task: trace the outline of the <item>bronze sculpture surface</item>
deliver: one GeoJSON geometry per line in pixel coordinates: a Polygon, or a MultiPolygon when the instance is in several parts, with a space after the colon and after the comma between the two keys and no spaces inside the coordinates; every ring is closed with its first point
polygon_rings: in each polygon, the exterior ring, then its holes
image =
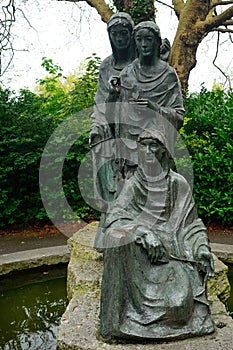
{"type": "Polygon", "coordinates": [[[104,271],[102,285],[101,308],[101,333],[103,337],[108,338],[116,337],[121,338],[173,339],[206,334],[213,332],[213,326],[209,313],[209,308],[204,283],[205,277],[213,275],[213,262],[208,243],[206,228],[198,217],[188,183],[182,176],[172,171],[169,166],[170,156],[164,144],[165,140],[159,131],[146,129],[140,134],[138,146],[139,152],[139,164],[135,173],[126,183],[123,191],[107,215],[104,233],[104,243],[106,248],[104,252],[104,271]]]}
{"type": "MultiPolygon", "coordinates": [[[[100,201],[108,202],[114,199],[116,194],[116,185],[115,152],[114,138],[112,134],[111,126],[106,116],[106,102],[109,98],[109,79],[113,76],[118,78],[123,68],[135,58],[135,50],[132,38],[132,34],[134,26],[133,20],[131,18],[127,13],[119,13],[112,16],[107,24],[107,28],[112,49],[112,54],[103,61],[100,67],[99,74],[98,89],[95,98],[94,112],[92,116],[92,126],[90,136],[90,145],[96,149],[94,151],[95,163],[94,167],[96,180],[96,188],[95,193],[99,193],[100,201]],[[98,163],[98,169],[96,166],[98,163]]],[[[102,205],[103,210],[104,205],[102,205]]]]}
{"type": "Polygon", "coordinates": [[[206,277],[213,275],[213,261],[209,246],[206,228],[197,214],[189,185],[183,177],[172,170],[173,154],[176,135],[182,125],[184,112],[180,83],[174,69],[161,58],[161,37],[159,27],[153,22],[143,22],[134,27],[132,20],[127,14],[121,13],[112,17],[107,25],[113,54],[104,61],[100,68],[99,86],[96,97],[90,141],[94,151],[94,175],[97,179],[96,193],[102,204],[102,215],[95,242],[96,248],[102,250],[104,255],[104,270],[102,284],[100,322],[101,334],[104,338],[147,339],[167,340],[211,333],[213,329],[206,293],[206,277]]]}
{"type": "MultiPolygon", "coordinates": [[[[133,34],[134,24],[130,16],[125,13],[119,13],[112,16],[109,21],[107,27],[112,48],[112,54],[105,59],[100,66],[98,88],[95,98],[94,112],[92,116],[93,121],[90,136],[90,145],[95,148],[94,154],[97,158],[95,163],[98,163],[98,169],[96,169],[97,186],[96,193],[99,193],[100,200],[107,202],[113,200],[117,195],[117,171],[123,172],[123,168],[119,169],[119,164],[115,162],[115,159],[121,158],[122,154],[116,148],[114,139],[126,136],[119,132],[120,123],[123,127],[124,120],[116,119],[112,117],[119,112],[122,115],[129,112],[126,111],[117,111],[118,107],[115,108],[114,102],[121,101],[126,101],[128,104],[128,98],[123,96],[123,89],[119,88],[118,81],[124,81],[122,74],[122,70],[129,65],[135,58],[136,53],[135,36],[133,34]],[[119,99],[119,92],[121,95],[119,99]]],[[[159,44],[156,48],[159,62],[166,67],[170,67],[165,61],[167,60],[170,52],[170,44],[168,40],[164,38],[162,49],[161,47],[162,41],[161,36],[159,44]]],[[[182,123],[182,113],[183,109],[182,102],[179,101],[180,105],[175,107],[180,108],[180,123],[182,123]]],[[[132,124],[131,119],[128,123],[132,124]]],[[[176,76],[175,80],[178,81],[176,76]]]]}
{"type": "Polygon", "coordinates": [[[116,111],[115,132],[116,138],[122,139],[122,142],[118,157],[126,159],[126,170],[122,170],[123,176],[127,178],[127,172],[133,173],[134,169],[130,171],[130,166],[134,167],[137,166],[137,150],[136,141],[139,134],[142,130],[149,127],[159,129],[166,135],[171,153],[173,152],[174,143],[176,138],[176,133],[182,125],[184,112],[182,95],[179,81],[175,71],[168,63],[163,61],[160,57],[161,39],[160,30],[156,24],[152,22],[143,22],[134,27],[134,36],[138,57],[121,72],[120,79],[120,86],[117,100],[120,105],[116,111]]]}

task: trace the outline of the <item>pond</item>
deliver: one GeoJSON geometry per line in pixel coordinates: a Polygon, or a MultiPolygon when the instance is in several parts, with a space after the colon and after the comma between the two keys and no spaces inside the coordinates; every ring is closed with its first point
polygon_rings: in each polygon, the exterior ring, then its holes
{"type": "Polygon", "coordinates": [[[65,310],[67,305],[66,292],[66,272],[67,266],[63,264],[55,267],[45,267],[13,273],[0,278],[0,331],[0,349],[5,350],[56,350],[57,329],[61,317],[65,310]]]}
{"type": "MultiPolygon", "coordinates": [[[[57,330],[61,317],[65,310],[67,305],[66,292],[66,275],[67,265],[62,264],[55,267],[44,267],[11,274],[0,277],[0,308],[1,312],[0,317],[0,350],[55,350],[56,346],[57,330]]],[[[230,314],[233,315],[233,293],[231,293],[231,297],[227,302],[227,307],[230,314]]],[[[229,268],[229,279],[233,292],[233,264],[229,268]]]]}
{"type": "Polygon", "coordinates": [[[227,300],[226,305],[228,311],[231,316],[233,317],[233,265],[229,265],[228,267],[229,267],[228,277],[231,287],[231,295],[229,299],[227,300]]]}

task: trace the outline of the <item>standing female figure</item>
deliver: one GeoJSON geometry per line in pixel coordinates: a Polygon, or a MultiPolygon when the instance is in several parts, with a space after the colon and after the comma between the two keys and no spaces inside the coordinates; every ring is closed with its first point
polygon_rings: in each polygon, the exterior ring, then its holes
{"type": "Polygon", "coordinates": [[[125,158],[125,163],[122,172],[127,177],[133,172],[138,163],[137,147],[136,141],[141,131],[147,128],[152,128],[160,131],[164,134],[167,141],[170,153],[173,154],[173,150],[177,131],[182,127],[184,111],[182,94],[179,80],[175,71],[168,63],[161,59],[160,54],[162,41],[159,28],[154,22],[146,21],[138,24],[134,29],[134,36],[138,58],[137,58],[123,70],[120,76],[120,86],[118,96],[118,100],[121,106],[118,113],[118,120],[115,126],[116,133],[116,137],[123,141],[119,150],[119,158],[125,158]]]}
{"type": "Polygon", "coordinates": [[[101,203],[101,210],[105,211],[108,205],[108,203],[114,199],[116,192],[116,172],[117,166],[115,162],[115,156],[114,137],[111,122],[106,115],[106,109],[109,92],[109,79],[113,76],[117,78],[125,66],[132,62],[135,57],[135,50],[132,38],[134,23],[131,17],[126,13],[119,13],[113,15],[107,24],[107,28],[112,49],[112,54],[105,59],[100,66],[97,92],[95,98],[94,112],[92,116],[92,125],[90,135],[90,145],[93,149],[94,165],[94,177],[96,182],[95,191],[95,196],[101,203]]]}

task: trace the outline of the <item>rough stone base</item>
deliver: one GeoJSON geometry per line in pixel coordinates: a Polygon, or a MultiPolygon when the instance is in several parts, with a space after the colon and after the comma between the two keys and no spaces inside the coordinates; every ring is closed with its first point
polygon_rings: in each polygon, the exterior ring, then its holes
{"type": "Polygon", "coordinates": [[[98,333],[99,327],[99,318],[98,320],[99,308],[100,286],[103,268],[102,255],[93,250],[92,246],[97,224],[93,223],[80,231],[69,240],[69,244],[71,251],[71,258],[68,269],[68,294],[70,302],[62,318],[58,333],[58,338],[57,349],[62,350],[125,350],[129,349],[136,350],[201,350],[205,349],[210,350],[228,350],[232,349],[233,339],[233,321],[231,317],[227,316],[224,305],[220,302],[217,296],[222,295],[225,300],[229,292],[229,284],[226,277],[227,267],[215,258],[216,277],[209,284],[210,295],[211,311],[213,320],[216,326],[216,331],[211,335],[166,343],[157,343],[131,344],[127,343],[123,344],[107,344],[101,340],[98,333]],[[220,276],[221,282],[216,282],[220,276]]]}

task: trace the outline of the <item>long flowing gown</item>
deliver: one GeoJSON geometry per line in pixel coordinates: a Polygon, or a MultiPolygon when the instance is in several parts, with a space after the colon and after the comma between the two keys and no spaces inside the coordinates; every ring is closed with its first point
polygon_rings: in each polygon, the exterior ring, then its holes
{"type": "Polygon", "coordinates": [[[106,115],[106,101],[108,98],[109,93],[108,82],[110,77],[114,76],[118,77],[122,69],[118,69],[115,67],[113,55],[110,55],[101,63],[99,71],[98,87],[95,99],[94,111],[92,115],[92,128],[99,127],[104,130],[102,137],[96,141],[96,144],[92,144],[93,150],[94,180],[95,178],[95,198],[101,202],[107,201],[112,201],[116,192],[116,170],[114,169],[115,163],[114,161],[115,157],[115,145],[114,136],[107,116],[106,115]]]}
{"type": "Polygon", "coordinates": [[[210,316],[204,281],[204,276],[200,272],[197,257],[198,249],[202,246],[209,247],[206,229],[202,222],[197,216],[195,206],[188,183],[183,177],[171,170],[162,176],[155,178],[147,178],[139,167],[133,176],[126,182],[123,193],[112,207],[106,218],[106,227],[103,240],[105,246],[104,253],[104,269],[102,285],[100,318],[101,322],[101,335],[106,338],[151,338],[161,340],[207,334],[213,332],[213,326],[210,316]],[[151,262],[146,249],[141,243],[142,232],[152,232],[162,243],[163,248],[156,262],[151,262]],[[112,234],[115,229],[118,233],[127,232],[119,237],[112,234]]]}
{"type": "Polygon", "coordinates": [[[123,158],[128,159],[130,163],[138,164],[137,151],[137,147],[136,142],[140,132],[146,128],[151,128],[159,130],[164,134],[168,142],[170,154],[173,154],[174,146],[177,132],[181,127],[183,123],[183,118],[184,112],[183,101],[180,84],[175,70],[167,63],[161,60],[155,68],[152,73],[146,73],[141,70],[139,59],[135,59],[131,64],[124,68],[120,75],[121,87],[120,99],[115,111],[115,130],[116,138],[121,139],[121,145],[119,148],[119,158],[123,158]],[[141,99],[149,100],[149,103],[158,105],[158,112],[139,103],[141,99]],[[139,101],[138,105],[135,101],[139,101]]]}

